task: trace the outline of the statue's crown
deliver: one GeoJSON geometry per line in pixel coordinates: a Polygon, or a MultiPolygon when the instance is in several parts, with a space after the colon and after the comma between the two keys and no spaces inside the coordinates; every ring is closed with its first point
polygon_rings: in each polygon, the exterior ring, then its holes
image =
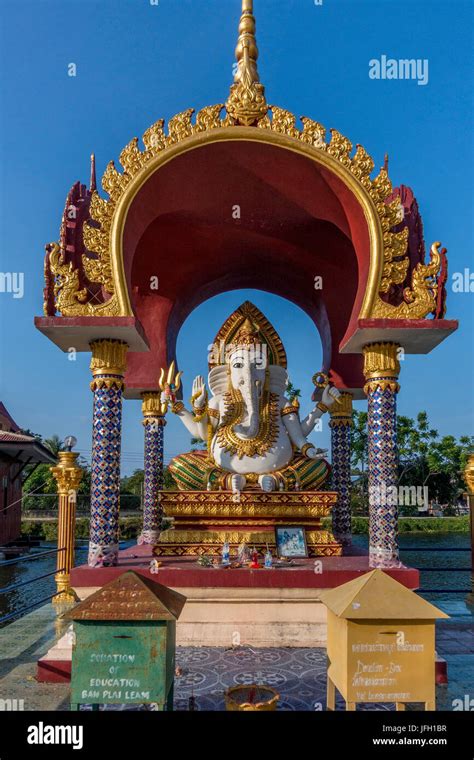
{"type": "Polygon", "coordinates": [[[237,346],[254,346],[259,345],[265,342],[262,335],[260,334],[258,325],[251,322],[247,317],[233,338],[233,343],[237,346]]]}
{"type": "Polygon", "coordinates": [[[229,355],[235,347],[242,346],[256,347],[258,350],[265,351],[270,365],[277,365],[286,368],[287,363],[285,350],[280,338],[271,324],[262,312],[250,302],[246,301],[231,314],[221,327],[215,338],[208,356],[209,368],[225,365],[229,360],[229,355]]]}

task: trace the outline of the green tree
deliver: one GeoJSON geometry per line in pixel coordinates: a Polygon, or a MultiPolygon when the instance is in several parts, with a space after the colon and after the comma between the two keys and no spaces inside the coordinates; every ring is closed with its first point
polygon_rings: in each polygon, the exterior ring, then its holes
{"type": "MultiPolygon", "coordinates": [[[[429,498],[452,508],[465,490],[463,472],[468,456],[474,449],[474,437],[462,436],[458,440],[450,435],[440,438],[438,431],[430,426],[426,411],[420,411],[414,419],[400,414],[397,418],[397,440],[399,460],[398,477],[398,485],[419,487],[428,486],[429,498]]],[[[356,505],[360,505],[361,496],[367,486],[368,442],[367,427],[367,413],[354,411],[353,419],[352,465],[354,469],[352,473],[360,475],[353,487],[352,502],[356,505]]],[[[404,511],[410,511],[410,507],[405,507],[404,511]]],[[[411,511],[417,511],[414,506],[411,511]]]]}
{"type": "Polygon", "coordinates": [[[59,452],[64,450],[65,446],[64,445],[64,441],[62,441],[58,435],[55,434],[49,438],[42,441],[43,445],[47,448],[56,456],[57,456],[59,452]]]}
{"type": "Polygon", "coordinates": [[[368,460],[368,442],[367,421],[368,417],[367,412],[362,412],[354,410],[352,414],[352,419],[353,423],[352,432],[351,463],[354,469],[357,473],[362,474],[366,472],[368,460]]]}
{"type": "MultiPolygon", "coordinates": [[[[51,464],[43,463],[38,465],[28,465],[24,468],[23,475],[23,493],[53,494],[57,492],[57,484],[55,479],[51,472],[51,464]]],[[[59,436],[55,434],[49,438],[43,440],[41,436],[29,430],[24,430],[22,432],[35,438],[47,448],[48,448],[56,458],[59,452],[64,450],[64,443],[59,436]]],[[[83,476],[78,491],[81,494],[90,494],[91,476],[90,466],[83,456],[79,456],[77,463],[83,470],[83,476]]]]}
{"type": "Polygon", "coordinates": [[[286,394],[291,405],[295,400],[299,400],[301,397],[301,389],[295,388],[292,382],[288,380],[286,388],[286,394]]]}
{"type": "Polygon", "coordinates": [[[168,467],[164,467],[164,490],[175,490],[177,489],[177,485],[168,467]]]}
{"type": "MultiPolygon", "coordinates": [[[[121,479],[121,494],[131,494],[141,496],[144,482],[144,473],[143,469],[136,469],[131,476],[125,477],[121,479]]],[[[164,483],[164,490],[174,490],[177,488],[176,483],[171,474],[168,467],[165,466],[163,471],[164,483]]]]}
{"type": "Polygon", "coordinates": [[[121,478],[120,485],[120,489],[122,494],[131,494],[141,496],[143,488],[144,478],[144,469],[135,469],[132,475],[121,478]]]}

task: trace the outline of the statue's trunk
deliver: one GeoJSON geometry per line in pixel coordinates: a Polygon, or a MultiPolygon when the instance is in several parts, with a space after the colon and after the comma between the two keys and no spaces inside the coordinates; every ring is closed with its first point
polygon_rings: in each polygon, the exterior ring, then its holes
{"type": "Polygon", "coordinates": [[[259,388],[250,370],[246,379],[247,381],[241,390],[242,396],[247,412],[247,418],[244,423],[238,426],[238,433],[244,438],[254,438],[257,434],[259,427],[259,388]]]}

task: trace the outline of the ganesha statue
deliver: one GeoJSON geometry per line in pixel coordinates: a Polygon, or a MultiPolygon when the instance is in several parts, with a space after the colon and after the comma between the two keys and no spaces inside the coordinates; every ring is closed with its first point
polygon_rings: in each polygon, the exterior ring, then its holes
{"type": "Polygon", "coordinates": [[[231,490],[235,492],[258,488],[264,491],[283,490],[317,490],[329,474],[329,466],[320,450],[307,440],[317,421],[338,399],[338,390],[326,385],[321,400],[304,419],[300,419],[298,402],[287,397],[288,376],[286,354],[280,338],[265,316],[251,302],[245,302],[224,323],[210,349],[208,381],[210,396],[200,375],[193,382],[190,411],[179,401],[173,401],[171,408],[192,435],[206,443],[206,450],[198,450],[176,456],[171,462],[169,468],[180,490],[231,490]]]}

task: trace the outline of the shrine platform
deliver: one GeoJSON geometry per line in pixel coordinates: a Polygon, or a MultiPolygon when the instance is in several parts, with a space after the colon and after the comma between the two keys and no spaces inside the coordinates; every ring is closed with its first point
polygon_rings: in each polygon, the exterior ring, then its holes
{"type": "MultiPolygon", "coordinates": [[[[134,570],[185,595],[187,601],[177,625],[177,644],[181,646],[236,646],[245,645],[257,647],[288,646],[293,647],[326,646],[326,609],[320,601],[320,592],[324,589],[336,587],[369,571],[368,555],[353,547],[346,556],[297,559],[284,566],[268,569],[200,567],[195,557],[153,557],[152,546],[138,545],[121,550],[117,566],[105,568],[91,568],[86,565],[75,567],[71,573],[71,584],[79,599],[83,599],[127,570],[134,570]],[[150,562],[155,559],[161,563],[156,573],[150,572],[150,562]]],[[[419,574],[416,569],[404,567],[387,571],[391,576],[411,589],[419,588],[419,574]]]]}
{"type": "MultiPolygon", "coordinates": [[[[117,566],[102,568],[91,568],[86,564],[75,567],[71,572],[71,584],[80,598],[85,598],[84,593],[91,588],[95,590],[121,575],[125,570],[134,570],[172,588],[260,588],[265,589],[332,588],[340,585],[370,571],[368,555],[357,547],[353,547],[343,556],[295,559],[292,564],[270,569],[232,568],[211,568],[198,565],[195,557],[157,557],[153,554],[151,545],[135,545],[120,551],[117,566]],[[161,564],[156,574],[151,573],[150,564],[156,558],[161,564]],[[321,572],[315,572],[315,563],[321,568],[321,572]]],[[[413,591],[419,587],[419,571],[409,566],[387,570],[388,574],[413,591]]]]}

